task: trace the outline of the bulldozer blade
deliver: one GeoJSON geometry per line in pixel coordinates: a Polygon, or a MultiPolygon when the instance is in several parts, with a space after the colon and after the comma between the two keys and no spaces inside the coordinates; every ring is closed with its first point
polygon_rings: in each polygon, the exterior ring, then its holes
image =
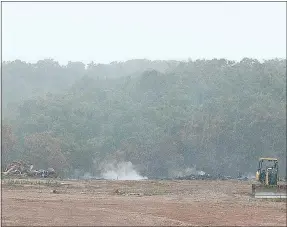
{"type": "Polygon", "coordinates": [[[266,199],[270,198],[271,199],[286,199],[287,197],[287,185],[279,185],[271,186],[261,185],[257,185],[253,184],[252,187],[252,195],[256,198],[266,199]]]}

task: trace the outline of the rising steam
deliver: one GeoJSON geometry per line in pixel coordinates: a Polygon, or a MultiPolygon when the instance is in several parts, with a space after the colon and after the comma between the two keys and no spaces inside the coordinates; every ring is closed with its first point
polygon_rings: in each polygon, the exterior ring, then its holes
{"type": "Polygon", "coordinates": [[[101,177],[105,179],[112,180],[143,180],[148,178],[146,177],[144,177],[139,174],[135,169],[134,165],[130,162],[123,162],[117,163],[113,162],[115,163],[107,163],[102,166],[102,171],[101,177]]]}

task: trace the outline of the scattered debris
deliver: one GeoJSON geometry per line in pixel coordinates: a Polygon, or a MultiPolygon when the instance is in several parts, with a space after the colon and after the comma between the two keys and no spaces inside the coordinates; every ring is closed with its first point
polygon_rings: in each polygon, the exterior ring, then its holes
{"type": "Polygon", "coordinates": [[[114,192],[115,194],[120,195],[124,194],[124,192],[122,192],[118,189],[117,188],[114,192]]]}
{"type": "Polygon", "coordinates": [[[131,193],[126,192],[123,192],[118,189],[117,189],[113,192],[118,195],[129,196],[143,196],[143,193],[135,193],[129,192],[131,193]]]}
{"type": "Polygon", "coordinates": [[[126,193],[128,194],[124,194],[127,196],[143,196],[143,193],[126,193]]]}
{"type": "Polygon", "coordinates": [[[55,194],[59,194],[59,193],[56,189],[52,189],[51,192],[51,193],[55,194]]]}

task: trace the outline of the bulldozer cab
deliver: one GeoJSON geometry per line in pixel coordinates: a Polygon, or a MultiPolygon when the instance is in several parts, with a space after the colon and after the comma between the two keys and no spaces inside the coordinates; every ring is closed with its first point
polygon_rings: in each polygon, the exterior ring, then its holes
{"type": "Polygon", "coordinates": [[[260,171],[265,170],[265,171],[269,168],[279,169],[278,168],[278,160],[274,158],[260,158],[259,161],[258,171],[260,171]]]}
{"type": "Polygon", "coordinates": [[[278,180],[279,175],[278,174],[278,160],[275,158],[260,158],[259,161],[258,169],[256,175],[257,180],[264,184],[271,185],[276,185],[278,180]],[[270,177],[272,173],[272,180],[270,177]],[[275,176],[275,180],[274,178],[275,176]]]}

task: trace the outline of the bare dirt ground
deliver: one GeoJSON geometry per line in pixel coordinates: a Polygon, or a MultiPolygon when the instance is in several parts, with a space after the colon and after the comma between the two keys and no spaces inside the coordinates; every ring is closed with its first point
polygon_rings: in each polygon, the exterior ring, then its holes
{"type": "Polygon", "coordinates": [[[12,183],[8,181],[2,181],[2,225],[6,226],[11,225],[69,226],[84,225],[115,225],[119,226],[140,225],[144,226],[153,225],[186,225],[201,226],[205,225],[254,226],[260,225],[273,226],[286,226],[286,202],[256,200],[250,197],[251,187],[251,182],[227,181],[157,181],[153,180],[141,181],[106,181],[95,180],[91,181],[62,181],[62,184],[38,183],[33,184],[23,183],[12,183]]]}

